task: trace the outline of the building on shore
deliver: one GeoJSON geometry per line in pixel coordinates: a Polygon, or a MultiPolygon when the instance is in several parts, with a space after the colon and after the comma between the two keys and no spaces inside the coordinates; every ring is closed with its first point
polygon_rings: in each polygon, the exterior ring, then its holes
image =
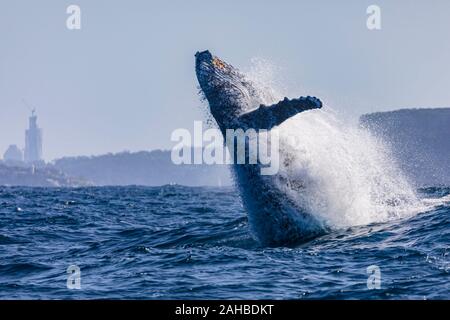
{"type": "Polygon", "coordinates": [[[28,164],[39,164],[43,163],[42,154],[42,129],[39,128],[37,122],[37,115],[35,114],[35,110],[33,110],[31,115],[29,118],[29,127],[26,131],[25,136],[25,144],[24,161],[28,164]]]}
{"type": "Polygon", "coordinates": [[[21,149],[16,145],[10,145],[6,151],[3,156],[5,163],[12,165],[18,165],[23,164],[23,153],[21,149]]]}

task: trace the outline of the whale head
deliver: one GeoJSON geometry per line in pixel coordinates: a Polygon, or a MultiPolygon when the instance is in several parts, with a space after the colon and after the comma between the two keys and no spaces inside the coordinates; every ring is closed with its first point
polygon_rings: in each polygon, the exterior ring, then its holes
{"type": "Polygon", "coordinates": [[[264,96],[260,90],[243,74],[237,69],[218,58],[214,56],[208,51],[196,52],[196,73],[202,91],[208,101],[211,112],[223,134],[228,129],[248,128],[269,130],[285,121],[298,113],[313,109],[318,109],[322,107],[322,103],[319,99],[309,96],[290,100],[287,97],[275,104],[268,106],[264,104],[264,96]]]}
{"type": "Polygon", "coordinates": [[[231,65],[214,56],[208,51],[196,52],[196,73],[201,89],[209,103],[211,113],[222,130],[232,125],[233,120],[252,107],[254,94],[255,90],[250,81],[247,80],[244,75],[231,65]]]}

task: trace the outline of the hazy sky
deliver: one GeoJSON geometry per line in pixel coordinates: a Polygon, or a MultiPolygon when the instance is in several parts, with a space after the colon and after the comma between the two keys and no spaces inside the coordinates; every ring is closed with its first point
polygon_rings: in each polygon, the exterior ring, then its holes
{"type": "Polygon", "coordinates": [[[260,57],[276,65],[291,95],[318,95],[326,104],[356,115],[370,111],[412,107],[450,106],[450,0],[418,1],[334,1],[257,1],[170,0],[162,1],[42,0],[38,1],[2,0],[0,6],[0,156],[10,143],[24,147],[24,133],[30,112],[22,102],[23,97],[37,108],[39,125],[44,129],[44,156],[48,160],[67,155],[87,155],[128,150],[132,151],[171,147],[170,134],[176,128],[193,128],[193,121],[204,119],[194,71],[195,51],[207,49],[238,67],[249,69],[251,58],[260,57]],[[370,32],[366,26],[366,9],[371,3],[381,6],[382,30],[370,32]],[[67,30],[66,25],[66,9],[71,3],[81,6],[82,30],[67,30]]]}

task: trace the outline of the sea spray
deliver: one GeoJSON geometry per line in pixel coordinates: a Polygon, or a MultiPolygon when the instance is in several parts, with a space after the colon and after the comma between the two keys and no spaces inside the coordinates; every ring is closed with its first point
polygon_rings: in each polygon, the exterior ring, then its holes
{"type": "MultiPolygon", "coordinates": [[[[325,228],[336,228],[380,222],[404,217],[414,214],[421,207],[414,189],[404,176],[382,141],[378,140],[362,128],[341,118],[331,107],[326,106],[321,110],[315,110],[299,114],[280,125],[280,170],[277,185],[288,197],[307,212],[319,219],[325,228]]],[[[247,75],[259,92],[259,98],[267,104],[275,103],[284,97],[282,87],[276,73],[277,68],[263,59],[252,59],[252,67],[248,70],[247,75]]],[[[297,93],[307,95],[306,92],[297,93]]]]}

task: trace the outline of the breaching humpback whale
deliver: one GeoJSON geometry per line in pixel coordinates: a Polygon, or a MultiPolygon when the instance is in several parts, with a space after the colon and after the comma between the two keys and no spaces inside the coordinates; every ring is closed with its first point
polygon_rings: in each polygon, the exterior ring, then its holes
{"type": "MultiPolygon", "coordinates": [[[[301,112],[322,107],[321,101],[314,97],[302,97],[290,100],[286,98],[275,105],[265,107],[261,94],[254,85],[245,75],[229,64],[212,55],[209,51],[196,52],[196,73],[200,87],[209,104],[210,111],[224,137],[227,129],[256,129],[272,129],[291,117],[301,112]]],[[[297,203],[285,195],[281,188],[277,187],[281,181],[279,175],[261,175],[260,164],[238,164],[234,163],[232,168],[235,182],[240,192],[243,204],[247,212],[251,232],[262,245],[271,246],[292,245],[312,238],[324,232],[321,225],[314,216],[307,212],[297,203]]]]}

